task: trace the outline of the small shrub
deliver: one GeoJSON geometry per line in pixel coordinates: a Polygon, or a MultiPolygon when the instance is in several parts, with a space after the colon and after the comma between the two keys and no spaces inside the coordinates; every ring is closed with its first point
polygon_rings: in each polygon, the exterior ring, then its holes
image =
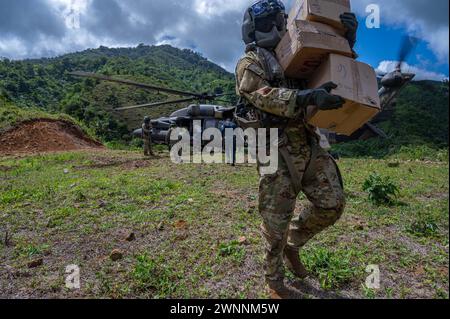
{"type": "Polygon", "coordinates": [[[134,277],[136,289],[140,292],[145,291],[151,291],[155,293],[154,298],[162,298],[172,296],[178,288],[179,277],[169,268],[164,266],[162,260],[157,260],[150,258],[148,255],[144,254],[138,256],[132,275],[134,277]]]}
{"type": "Polygon", "coordinates": [[[381,205],[385,204],[389,205],[393,204],[399,193],[399,188],[393,183],[389,177],[384,178],[377,174],[371,174],[364,183],[363,188],[364,191],[369,193],[369,199],[373,204],[377,205],[381,205]]]}
{"type": "Polygon", "coordinates": [[[237,241],[232,241],[228,243],[221,243],[219,246],[219,254],[222,256],[229,256],[236,252],[239,247],[237,241]]]}
{"type": "Polygon", "coordinates": [[[16,245],[15,250],[16,255],[20,257],[32,257],[36,256],[41,255],[44,251],[49,249],[49,245],[45,244],[41,245],[32,244],[23,242],[16,245]]]}
{"type": "Polygon", "coordinates": [[[436,235],[438,233],[439,229],[438,225],[432,217],[426,217],[415,221],[408,226],[407,227],[407,231],[412,234],[419,237],[432,237],[436,235]]]}
{"type": "Polygon", "coordinates": [[[241,247],[238,241],[235,240],[228,243],[221,243],[219,246],[219,255],[223,257],[228,257],[230,256],[238,262],[242,261],[245,256],[245,248],[241,247]]]}
{"type": "Polygon", "coordinates": [[[350,253],[347,251],[332,251],[322,247],[317,247],[319,248],[302,251],[302,261],[304,261],[305,267],[313,274],[318,277],[320,284],[323,289],[329,289],[338,288],[339,286],[348,282],[357,275],[356,270],[351,264],[350,257],[350,253]]]}

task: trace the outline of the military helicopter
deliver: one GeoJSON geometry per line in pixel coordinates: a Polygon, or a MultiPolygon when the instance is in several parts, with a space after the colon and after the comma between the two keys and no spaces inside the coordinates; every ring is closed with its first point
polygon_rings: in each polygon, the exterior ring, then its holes
{"type": "MultiPolygon", "coordinates": [[[[167,88],[120,79],[94,73],[82,72],[76,72],[68,73],[73,76],[89,78],[131,86],[158,92],[163,92],[182,97],[183,98],[160,102],[129,106],[119,107],[113,110],[120,111],[132,110],[142,108],[149,108],[173,104],[197,102],[175,112],[169,116],[152,120],[153,131],[152,132],[152,139],[153,143],[170,145],[170,133],[173,128],[185,128],[190,132],[192,137],[194,126],[194,121],[200,121],[202,125],[202,131],[211,128],[220,128],[221,122],[227,119],[233,119],[233,116],[235,107],[226,107],[217,105],[207,104],[215,101],[220,101],[226,96],[235,95],[235,93],[212,94],[210,93],[196,93],[167,88]]],[[[133,136],[140,138],[142,135],[142,128],[133,131],[133,136]]]]}
{"type": "MultiPolygon", "coordinates": [[[[171,145],[170,136],[172,128],[186,128],[193,135],[194,121],[201,121],[203,131],[209,128],[219,128],[222,121],[229,118],[233,120],[234,106],[228,107],[211,104],[207,104],[215,101],[224,102],[223,97],[230,95],[235,95],[235,93],[218,94],[189,92],[130,81],[93,73],[81,72],[70,72],[72,76],[89,78],[131,86],[158,92],[164,92],[182,97],[182,98],[160,102],[115,108],[115,112],[143,108],[147,108],[180,103],[196,102],[171,114],[170,116],[152,120],[152,139],[154,143],[171,145]]],[[[404,62],[417,44],[417,39],[405,35],[399,54],[399,61],[394,71],[386,74],[380,74],[380,86],[379,93],[381,101],[382,111],[370,122],[366,124],[351,136],[345,136],[321,129],[325,149],[327,144],[334,144],[354,140],[364,140],[378,136],[385,138],[388,136],[380,129],[376,128],[376,124],[390,117],[393,111],[395,99],[404,87],[414,79],[415,74],[401,72],[404,62]]],[[[142,137],[142,128],[135,130],[132,134],[136,137],[142,137]]]]}

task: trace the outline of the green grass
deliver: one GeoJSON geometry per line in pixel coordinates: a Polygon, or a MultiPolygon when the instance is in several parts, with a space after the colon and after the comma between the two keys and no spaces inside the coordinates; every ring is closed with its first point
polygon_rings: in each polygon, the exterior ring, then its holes
{"type": "Polygon", "coordinates": [[[18,243],[15,247],[15,253],[16,251],[18,257],[28,257],[30,258],[41,255],[47,250],[49,249],[49,246],[45,244],[39,245],[35,245],[30,243],[22,242],[23,243],[18,243]]]}
{"type": "Polygon", "coordinates": [[[370,139],[366,141],[353,141],[345,143],[336,144],[332,146],[334,153],[338,154],[342,157],[351,158],[365,158],[386,159],[406,161],[416,160],[425,161],[432,161],[449,162],[449,154],[448,143],[445,145],[436,145],[432,143],[427,143],[420,139],[417,141],[411,141],[407,139],[410,137],[399,136],[401,137],[392,137],[387,139],[377,138],[370,139]]]}
{"type": "Polygon", "coordinates": [[[358,275],[361,275],[360,270],[352,264],[351,260],[352,258],[352,251],[341,249],[333,251],[328,248],[322,247],[313,247],[315,248],[308,249],[302,252],[302,259],[307,269],[317,277],[323,289],[328,289],[337,288],[342,285],[348,283],[358,275]]]}
{"type": "MultiPolygon", "coordinates": [[[[28,273],[31,278],[18,276],[12,280],[0,271],[0,289],[2,296],[15,296],[18,291],[29,297],[168,298],[267,298],[264,288],[264,242],[260,233],[261,219],[257,211],[258,179],[255,167],[240,166],[235,169],[226,165],[176,165],[163,153],[160,158],[145,160],[138,151],[80,152],[0,159],[0,261],[15,271],[28,273]],[[82,289],[78,293],[64,288],[64,269],[69,264],[79,264],[82,275],[82,289]],[[33,258],[44,258],[44,266],[31,270],[26,267],[27,262],[33,258]],[[113,249],[121,249],[124,258],[114,263],[109,257],[113,249]],[[129,232],[136,233],[136,240],[129,242],[124,239],[129,232]],[[3,241],[6,229],[11,239],[7,247],[3,241]],[[238,243],[242,235],[247,239],[244,245],[238,243]]],[[[343,159],[339,164],[343,173],[347,198],[346,212],[338,223],[313,239],[301,253],[301,258],[320,287],[339,294],[344,291],[356,298],[448,298],[448,188],[448,162],[399,161],[397,165],[390,165],[393,160],[343,159]],[[399,187],[397,205],[378,206],[369,201],[362,188],[365,181],[371,173],[387,176],[399,187]],[[367,265],[380,265],[382,284],[381,290],[369,290],[364,287],[367,265]]]]}
{"type": "Polygon", "coordinates": [[[421,237],[432,237],[439,234],[439,227],[437,223],[434,218],[430,216],[426,216],[422,217],[419,215],[417,219],[409,224],[406,229],[407,229],[407,231],[414,235],[421,237]]]}
{"type": "Polygon", "coordinates": [[[160,258],[157,260],[150,258],[147,254],[143,254],[136,257],[136,262],[132,274],[136,293],[141,293],[156,292],[151,296],[154,298],[167,298],[174,294],[179,288],[177,282],[180,278],[174,270],[164,265],[164,260],[160,258]]]}
{"type": "Polygon", "coordinates": [[[236,240],[234,240],[227,243],[221,243],[219,246],[219,256],[224,257],[230,257],[238,263],[240,263],[244,260],[245,256],[246,253],[244,248],[240,246],[240,243],[236,240]]]}

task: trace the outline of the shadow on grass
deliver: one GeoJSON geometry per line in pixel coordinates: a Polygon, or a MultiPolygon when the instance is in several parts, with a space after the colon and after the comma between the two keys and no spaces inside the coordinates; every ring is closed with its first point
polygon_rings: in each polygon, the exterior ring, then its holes
{"type": "Polygon", "coordinates": [[[298,280],[291,283],[292,286],[299,291],[300,294],[304,297],[299,299],[304,299],[305,296],[308,296],[319,299],[325,299],[336,300],[351,299],[338,293],[317,288],[315,286],[311,281],[311,279],[305,279],[307,280],[300,281],[298,280]]]}

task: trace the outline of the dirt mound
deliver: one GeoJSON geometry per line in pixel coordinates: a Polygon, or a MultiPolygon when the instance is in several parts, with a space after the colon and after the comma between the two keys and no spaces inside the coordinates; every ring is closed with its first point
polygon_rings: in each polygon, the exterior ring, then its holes
{"type": "Polygon", "coordinates": [[[86,136],[78,126],[70,122],[62,120],[39,119],[26,121],[19,124],[15,127],[4,132],[0,132],[0,155],[6,155],[23,154],[47,152],[69,151],[76,150],[97,148],[103,148],[102,144],[86,136]]]}

